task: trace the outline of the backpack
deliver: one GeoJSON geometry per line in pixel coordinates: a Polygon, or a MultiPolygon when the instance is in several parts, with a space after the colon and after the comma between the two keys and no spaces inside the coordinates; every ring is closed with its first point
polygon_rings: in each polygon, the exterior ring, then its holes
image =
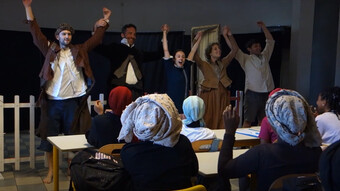
{"type": "Polygon", "coordinates": [[[120,159],[117,157],[110,156],[103,153],[98,152],[93,149],[86,149],[76,154],[72,160],[70,166],[71,178],[71,182],[73,181],[74,188],[78,191],[106,191],[117,190],[121,191],[126,190],[131,190],[132,186],[131,179],[127,172],[124,168],[120,159]]]}

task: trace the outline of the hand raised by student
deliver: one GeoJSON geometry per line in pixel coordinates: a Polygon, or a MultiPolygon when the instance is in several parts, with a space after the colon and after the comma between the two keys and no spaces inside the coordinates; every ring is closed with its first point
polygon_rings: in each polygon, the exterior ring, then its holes
{"type": "Polygon", "coordinates": [[[223,112],[223,119],[224,123],[225,133],[228,134],[234,135],[238,126],[240,118],[239,117],[237,113],[235,108],[231,108],[233,107],[230,105],[226,107],[226,108],[223,112]]]}
{"type": "Polygon", "coordinates": [[[105,112],[104,111],[103,105],[100,100],[96,100],[98,101],[95,101],[94,107],[94,111],[99,115],[101,115],[105,112]]]}

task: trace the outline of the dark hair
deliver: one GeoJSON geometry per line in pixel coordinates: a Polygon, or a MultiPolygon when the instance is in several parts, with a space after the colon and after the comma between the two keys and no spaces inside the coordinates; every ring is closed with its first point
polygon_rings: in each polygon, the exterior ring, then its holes
{"type": "Polygon", "coordinates": [[[130,23],[131,24],[127,24],[122,27],[121,31],[124,35],[127,29],[128,28],[133,27],[137,32],[137,29],[135,25],[130,23]]]}
{"type": "Polygon", "coordinates": [[[334,86],[336,87],[329,88],[323,91],[319,94],[322,100],[325,100],[327,105],[331,111],[335,113],[336,114],[340,114],[340,87],[334,86]]]}
{"type": "Polygon", "coordinates": [[[215,43],[211,43],[205,50],[205,53],[206,59],[210,61],[211,59],[210,52],[211,54],[212,48],[215,44],[216,45],[220,47],[220,44],[217,42],[213,42],[215,43]]]}
{"type": "Polygon", "coordinates": [[[250,40],[245,44],[246,48],[252,48],[250,47],[254,44],[260,44],[261,42],[257,39],[252,39],[250,40]]]}
{"type": "Polygon", "coordinates": [[[61,23],[58,27],[55,32],[55,35],[59,35],[60,32],[64,30],[66,30],[70,31],[73,36],[75,32],[73,28],[69,24],[65,23],[61,23]]]}
{"type": "Polygon", "coordinates": [[[184,49],[176,49],[173,54],[174,58],[178,51],[179,53],[180,51],[184,53],[184,54],[186,53],[182,50],[184,49]]]}

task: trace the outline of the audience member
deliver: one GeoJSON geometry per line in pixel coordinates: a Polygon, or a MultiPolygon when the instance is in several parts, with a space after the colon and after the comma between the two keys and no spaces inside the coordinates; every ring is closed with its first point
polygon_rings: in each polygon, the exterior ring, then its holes
{"type": "Polygon", "coordinates": [[[237,47],[238,50],[235,58],[240,64],[245,73],[245,93],[244,116],[244,120],[243,127],[250,127],[253,122],[257,119],[259,125],[261,121],[265,116],[265,106],[268,96],[269,92],[274,89],[274,83],[271,71],[269,64],[269,61],[273,51],[275,42],[271,34],[262,21],[257,22],[258,26],[262,29],[266,38],[266,45],[262,52],[261,45],[259,41],[255,39],[250,40],[246,45],[249,55],[244,53],[237,47]]]}
{"type": "Polygon", "coordinates": [[[227,75],[227,68],[231,61],[235,57],[237,50],[237,45],[235,40],[232,34],[230,29],[226,25],[222,29],[222,34],[226,42],[232,48],[229,54],[223,58],[221,58],[221,51],[219,43],[216,42],[211,44],[205,49],[205,54],[207,61],[203,61],[200,57],[196,52],[202,36],[202,32],[198,33],[195,38],[197,40],[193,47],[191,51],[194,55],[194,60],[201,71],[204,77],[204,79],[201,84],[201,88],[199,96],[204,100],[206,108],[204,119],[206,123],[208,128],[213,129],[223,129],[223,124],[222,115],[220,115],[226,107],[230,102],[230,94],[229,87],[232,82],[227,75]]]}
{"type": "Polygon", "coordinates": [[[204,102],[200,97],[196,96],[190,96],[184,100],[183,105],[183,110],[185,118],[182,121],[183,124],[181,134],[184,135],[192,142],[200,140],[212,139],[216,138],[216,136],[214,132],[210,129],[206,127],[203,118],[205,111],[205,106],[204,102]]]}
{"type": "MultiPolygon", "coordinates": [[[[269,143],[273,143],[277,141],[277,135],[273,129],[268,121],[267,117],[265,116],[262,121],[261,124],[261,126],[259,136],[261,143],[262,144],[269,143]]],[[[277,88],[270,92],[269,97],[278,91],[282,90],[281,88],[277,88]]]]}
{"type": "Polygon", "coordinates": [[[121,117],[122,128],[118,139],[127,141],[121,151],[121,158],[125,168],[132,177],[133,184],[136,190],[171,190],[180,189],[192,186],[191,181],[191,177],[198,175],[198,162],[189,140],[184,135],[180,135],[182,124],[177,110],[173,102],[167,94],[151,94],[139,98],[125,109],[121,117]],[[134,135],[139,141],[133,142],[134,135]]]}
{"type": "Polygon", "coordinates": [[[55,36],[59,43],[47,40],[46,36],[42,33],[34,16],[31,5],[33,0],[22,0],[25,9],[27,20],[34,44],[38,47],[45,59],[44,63],[39,76],[41,79],[41,87],[42,91],[38,101],[41,108],[41,114],[39,127],[38,131],[41,138],[41,143],[38,149],[46,152],[49,170],[47,175],[43,180],[44,183],[51,183],[53,174],[53,161],[52,145],[47,140],[47,136],[56,136],[60,134],[83,133],[88,129],[87,123],[79,119],[86,119],[91,120],[87,105],[87,97],[91,88],[87,88],[86,82],[92,80],[94,85],[94,79],[88,57],[88,52],[101,43],[104,33],[108,26],[105,20],[109,18],[111,14],[110,10],[103,8],[104,18],[97,21],[95,25],[96,31],[93,36],[81,44],[76,45],[70,44],[75,30],[69,24],[63,23],[56,29],[55,36]]]}
{"type": "Polygon", "coordinates": [[[118,142],[118,136],[122,126],[120,119],[122,112],[128,104],[129,105],[132,101],[132,95],[131,91],[127,88],[123,86],[119,86],[113,89],[112,89],[109,95],[108,101],[109,107],[110,105],[110,110],[104,113],[103,104],[98,100],[94,106],[94,110],[99,114],[93,118],[91,128],[86,132],[86,136],[88,143],[89,143],[97,148],[99,148],[107,144],[116,143],[118,142]]]}
{"type": "Polygon", "coordinates": [[[340,169],[340,141],[336,141],[324,150],[321,155],[320,160],[320,176],[322,185],[325,191],[339,191],[340,189],[340,183],[339,179],[340,169]]]}
{"type": "Polygon", "coordinates": [[[232,151],[235,140],[235,132],[238,125],[239,119],[235,111],[232,111],[231,106],[227,107],[224,114],[225,133],[222,148],[219,155],[218,172],[221,180],[227,181],[230,178],[242,177],[255,172],[257,180],[257,190],[268,190],[272,182],[278,178],[285,175],[295,173],[314,173],[318,171],[319,158],[322,152],[320,147],[321,143],[321,136],[317,129],[313,115],[306,100],[297,92],[290,90],[281,90],[272,95],[267,101],[265,110],[269,121],[275,131],[278,135],[278,141],[273,144],[260,144],[250,149],[245,153],[234,159],[233,160],[232,151]]]}
{"type": "Polygon", "coordinates": [[[317,112],[319,115],[315,118],[318,129],[321,135],[323,144],[325,145],[329,145],[339,140],[340,140],[340,88],[338,87],[333,87],[324,91],[319,94],[317,102],[316,101],[317,107],[317,112]]]}

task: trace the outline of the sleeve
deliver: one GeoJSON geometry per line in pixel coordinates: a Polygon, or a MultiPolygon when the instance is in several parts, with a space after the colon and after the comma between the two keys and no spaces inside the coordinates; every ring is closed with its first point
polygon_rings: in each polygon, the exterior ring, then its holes
{"type": "Polygon", "coordinates": [[[49,42],[46,37],[41,31],[39,26],[35,18],[33,21],[29,21],[26,23],[28,23],[30,28],[30,32],[32,36],[33,40],[33,42],[39,49],[44,56],[46,56],[47,53],[49,48],[49,42]]]}
{"type": "Polygon", "coordinates": [[[235,59],[238,61],[242,68],[244,68],[247,55],[248,56],[250,56],[246,54],[240,49],[239,49],[236,54],[235,59]]]}
{"type": "Polygon", "coordinates": [[[267,117],[263,118],[263,119],[261,123],[261,126],[259,136],[260,139],[265,139],[263,140],[271,141],[270,133],[269,128],[271,128],[269,123],[267,119],[267,117]]]}
{"type": "Polygon", "coordinates": [[[83,43],[83,45],[87,51],[91,51],[92,50],[97,46],[102,43],[102,42],[104,35],[105,31],[106,31],[108,27],[107,25],[104,27],[98,27],[94,34],[95,35],[93,35],[87,40],[83,43]]]}
{"type": "Polygon", "coordinates": [[[265,47],[262,52],[262,55],[269,61],[271,56],[273,52],[275,41],[273,40],[266,39],[266,43],[265,47]]]}
{"type": "Polygon", "coordinates": [[[246,176],[247,174],[255,172],[257,170],[257,166],[259,163],[260,158],[259,153],[255,147],[254,148],[250,149],[245,153],[234,159],[233,160],[233,156],[232,152],[235,139],[234,135],[226,134],[225,133],[222,146],[219,157],[218,166],[218,173],[220,177],[224,179],[229,178],[233,178],[246,176]]]}

